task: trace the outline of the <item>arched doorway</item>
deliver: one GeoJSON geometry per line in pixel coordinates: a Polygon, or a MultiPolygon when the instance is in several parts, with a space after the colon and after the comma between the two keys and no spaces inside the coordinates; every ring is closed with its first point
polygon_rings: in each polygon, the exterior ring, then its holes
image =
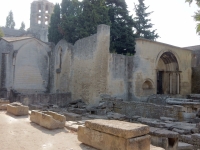
{"type": "Polygon", "coordinates": [[[176,56],[171,52],[164,52],[160,57],[158,61],[156,70],[157,76],[157,94],[179,94],[180,88],[179,90],[180,82],[180,72],[178,62],[176,56]]]}

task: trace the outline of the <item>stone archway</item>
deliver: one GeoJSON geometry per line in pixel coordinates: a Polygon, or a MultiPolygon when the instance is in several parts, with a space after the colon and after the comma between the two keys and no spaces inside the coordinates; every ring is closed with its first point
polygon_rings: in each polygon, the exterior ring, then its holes
{"type": "Polygon", "coordinates": [[[168,51],[169,52],[164,52],[160,57],[158,61],[156,70],[157,78],[157,94],[179,94],[180,90],[179,88],[180,84],[180,74],[179,65],[176,57],[173,53],[168,51]]]}

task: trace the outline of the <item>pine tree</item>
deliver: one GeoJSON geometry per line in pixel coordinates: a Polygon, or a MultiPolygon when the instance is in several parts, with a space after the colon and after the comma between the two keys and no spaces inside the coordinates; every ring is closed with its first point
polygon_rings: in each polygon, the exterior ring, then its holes
{"type": "Polygon", "coordinates": [[[60,5],[58,4],[56,4],[54,8],[54,12],[51,16],[51,21],[49,25],[48,32],[49,33],[48,36],[48,41],[50,42],[54,42],[52,43],[56,44],[62,39],[62,35],[60,33],[58,28],[60,23],[60,5]]]}
{"type": "Polygon", "coordinates": [[[86,37],[96,33],[97,31],[97,27],[99,24],[103,24],[110,25],[110,20],[108,14],[108,8],[106,5],[105,0],[83,0],[82,3],[83,12],[81,14],[79,18],[80,25],[81,25],[79,29],[79,34],[80,38],[86,37]]]}
{"type": "Polygon", "coordinates": [[[143,38],[152,40],[156,40],[159,37],[157,33],[156,34],[156,30],[151,30],[153,26],[153,25],[154,24],[150,23],[151,19],[148,19],[149,15],[153,12],[148,12],[147,14],[146,10],[149,8],[145,6],[144,1],[145,0],[138,0],[139,2],[139,4],[135,6],[136,17],[134,18],[135,24],[134,22],[134,26],[136,30],[136,37],[139,38],[143,38]]]}
{"type": "Polygon", "coordinates": [[[77,0],[62,0],[61,7],[62,18],[59,27],[59,31],[63,36],[65,40],[71,43],[74,43],[80,38],[78,32],[77,32],[79,29],[80,28],[79,17],[82,11],[81,6],[81,2],[80,2],[77,0]]]}
{"type": "Polygon", "coordinates": [[[15,25],[15,22],[13,17],[13,13],[14,12],[10,11],[6,19],[6,27],[9,28],[14,29],[15,25]]]}
{"type": "Polygon", "coordinates": [[[4,34],[1,28],[0,29],[0,38],[4,36],[4,34]]]}
{"type": "Polygon", "coordinates": [[[107,5],[109,9],[109,15],[111,23],[111,33],[110,50],[111,52],[115,52],[119,54],[134,54],[135,52],[135,39],[132,28],[133,28],[133,21],[131,16],[129,16],[129,11],[128,13],[127,6],[125,0],[106,0],[107,5]]]}
{"type": "Polygon", "coordinates": [[[23,21],[21,24],[20,30],[25,30],[25,23],[23,21]]]}
{"type": "Polygon", "coordinates": [[[59,30],[63,34],[65,39],[69,42],[74,43],[79,39],[89,36],[96,33],[97,29],[97,25],[102,24],[110,24],[108,13],[108,8],[106,7],[105,0],[82,0],[84,1],[80,2],[77,0],[63,0],[61,5],[62,7],[62,19],[59,30]]]}
{"type": "MultiPolygon", "coordinates": [[[[196,32],[199,36],[200,34],[200,12],[198,9],[197,13],[196,11],[194,16],[193,16],[195,21],[197,22],[196,28],[196,32]]],[[[197,7],[198,6],[199,9],[200,7],[200,0],[195,0],[196,2],[197,7]]],[[[186,3],[187,1],[190,5],[193,1],[194,0],[185,0],[186,3]]]]}

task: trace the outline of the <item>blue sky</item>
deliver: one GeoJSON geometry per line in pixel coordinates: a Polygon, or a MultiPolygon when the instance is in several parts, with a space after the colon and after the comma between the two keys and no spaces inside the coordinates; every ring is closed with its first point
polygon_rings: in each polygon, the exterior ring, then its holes
{"type": "MultiPolygon", "coordinates": [[[[150,16],[151,21],[154,25],[154,29],[157,29],[157,33],[158,33],[160,37],[157,41],[177,46],[182,47],[196,45],[200,45],[200,36],[197,35],[195,30],[196,24],[192,17],[197,9],[195,3],[190,6],[183,0],[146,0],[145,3],[149,7],[148,11],[154,11],[150,16]]],[[[20,27],[22,21],[24,21],[27,29],[30,25],[30,5],[33,0],[22,0],[18,1],[14,0],[7,0],[1,2],[0,17],[0,26],[5,26],[6,17],[11,9],[14,14],[14,19],[16,23],[16,28],[20,27]]],[[[126,0],[130,13],[134,15],[134,1],[136,4],[139,0],[126,0]]],[[[56,3],[60,3],[62,0],[48,0],[51,2],[56,3]]]]}

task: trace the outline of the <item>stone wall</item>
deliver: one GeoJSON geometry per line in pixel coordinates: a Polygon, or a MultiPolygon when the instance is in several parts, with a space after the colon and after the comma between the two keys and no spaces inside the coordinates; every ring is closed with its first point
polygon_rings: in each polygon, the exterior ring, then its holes
{"type": "Polygon", "coordinates": [[[199,94],[200,92],[200,66],[196,66],[198,67],[193,67],[192,70],[192,93],[194,93],[199,94]]]}
{"type": "Polygon", "coordinates": [[[16,101],[20,102],[25,105],[38,104],[42,105],[53,104],[58,105],[60,107],[66,107],[69,103],[70,101],[71,103],[71,93],[64,93],[54,94],[50,94],[46,93],[48,94],[43,93],[39,94],[19,94],[11,93],[10,98],[9,97],[10,101],[10,102],[14,102],[16,101]]]}
{"type": "Polygon", "coordinates": [[[63,40],[62,40],[57,44],[53,54],[55,56],[54,61],[54,66],[52,66],[51,70],[54,70],[53,81],[51,85],[51,92],[55,93],[58,92],[72,92],[72,100],[81,99],[88,103],[93,104],[97,103],[100,98],[100,94],[107,92],[107,82],[109,49],[110,39],[110,27],[106,25],[99,25],[97,29],[97,34],[87,37],[77,41],[74,46],[70,44],[63,40]]]}
{"type": "Polygon", "coordinates": [[[108,94],[114,96],[127,100],[131,100],[132,99],[133,91],[133,78],[134,64],[133,62],[134,56],[128,56],[117,54],[110,54],[109,56],[109,60],[108,77],[108,94]]]}
{"type": "MultiPolygon", "coordinates": [[[[191,64],[192,54],[190,50],[181,48],[166,44],[152,41],[144,39],[137,39],[136,42],[136,48],[135,46],[136,53],[134,57],[134,66],[136,67],[134,70],[133,82],[134,84],[133,89],[133,93],[135,93],[135,99],[139,98],[139,99],[147,97],[149,95],[153,94],[157,94],[157,70],[162,71],[167,75],[169,73],[173,74],[172,79],[175,82],[171,82],[172,86],[172,90],[173,92],[174,88],[180,87],[179,88],[178,94],[185,95],[190,94],[191,92],[191,74],[192,76],[191,64]],[[162,60],[161,57],[164,53],[168,53],[170,57],[174,59],[169,62],[165,62],[168,60],[162,60]],[[174,75],[178,73],[180,73],[179,79],[174,80],[174,75]],[[179,86],[178,86],[176,81],[179,81],[179,86]],[[177,65],[174,64],[177,63],[177,65]]],[[[170,80],[166,78],[166,80],[162,81],[163,83],[163,87],[164,93],[162,94],[169,94],[169,89],[164,89],[165,85],[169,85],[170,80]]],[[[176,93],[171,93],[173,94],[177,94],[177,90],[176,93]]]]}
{"type": "Polygon", "coordinates": [[[180,107],[170,106],[158,105],[150,103],[140,102],[133,101],[131,102],[127,102],[118,100],[116,101],[112,101],[114,105],[113,110],[117,113],[123,114],[129,117],[135,116],[139,116],[149,118],[154,118],[159,119],[164,116],[167,117],[171,117],[177,119],[179,119],[179,112],[181,112],[182,111],[178,108],[180,107]]]}
{"type": "MultiPolygon", "coordinates": [[[[51,48],[47,45],[34,39],[28,41],[28,44],[23,44],[17,52],[17,54],[13,57],[12,64],[13,68],[14,66],[14,84],[13,88],[19,92],[24,92],[22,93],[29,92],[33,93],[38,92],[45,92],[47,91],[47,87],[49,83],[49,61],[50,63],[49,54],[48,54],[51,50],[51,48]]],[[[14,43],[14,49],[16,45],[17,48],[17,43],[14,43]]]]}

